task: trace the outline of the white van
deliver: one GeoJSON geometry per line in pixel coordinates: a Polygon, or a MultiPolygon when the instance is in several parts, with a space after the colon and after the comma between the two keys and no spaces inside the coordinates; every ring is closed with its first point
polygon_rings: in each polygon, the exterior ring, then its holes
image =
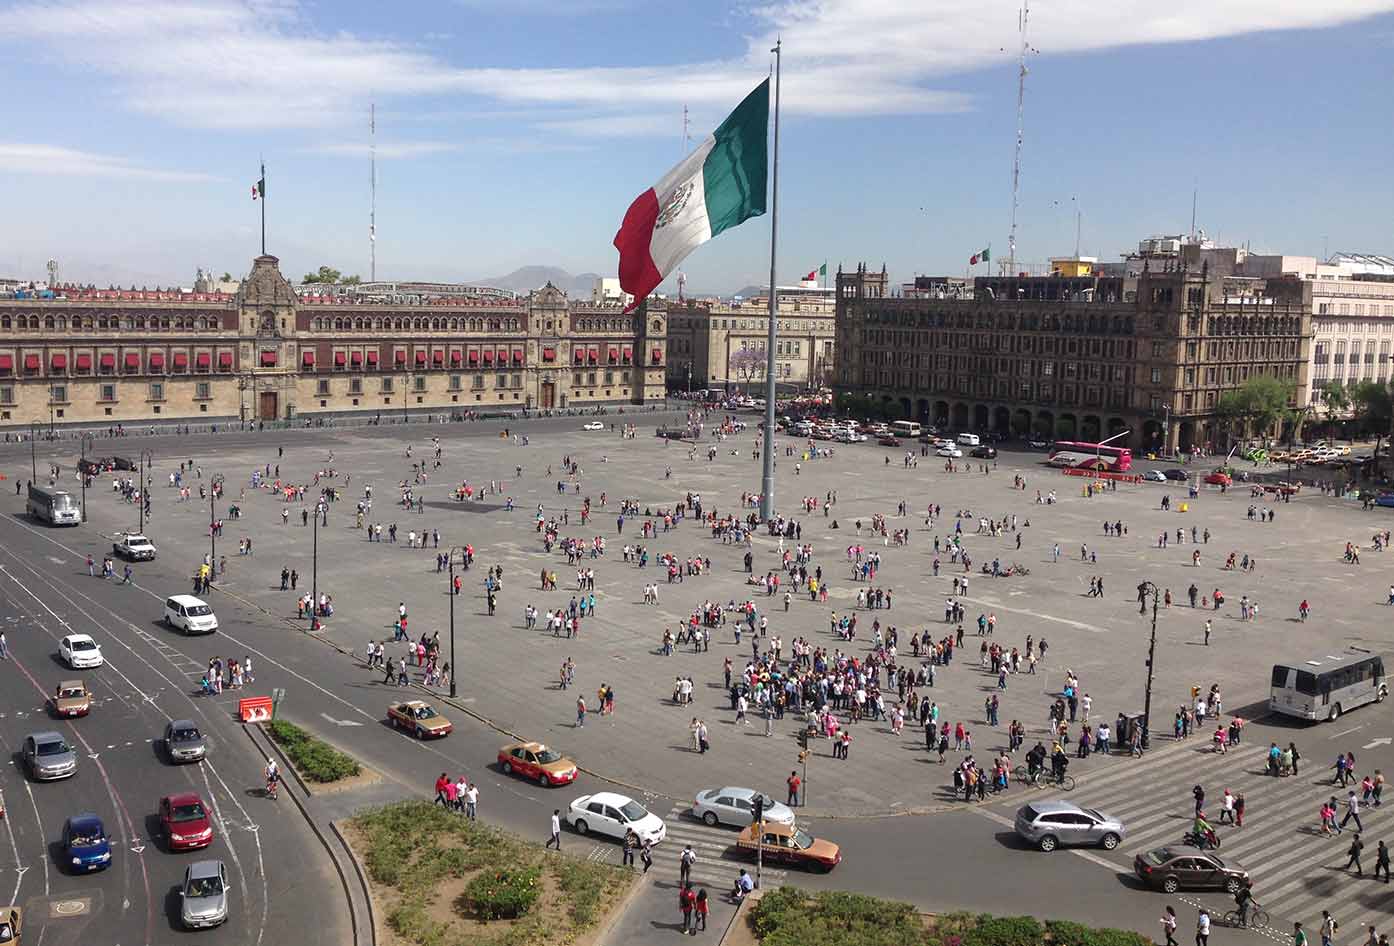
{"type": "Polygon", "coordinates": [[[981,441],[979,435],[971,433],[961,433],[957,435],[957,442],[962,445],[971,446],[975,447],[980,445],[981,441]]]}
{"type": "Polygon", "coordinates": [[[176,595],[166,599],[164,611],[164,620],[167,626],[182,631],[185,635],[214,633],[218,628],[218,621],[211,607],[201,600],[190,595],[176,595]]]}

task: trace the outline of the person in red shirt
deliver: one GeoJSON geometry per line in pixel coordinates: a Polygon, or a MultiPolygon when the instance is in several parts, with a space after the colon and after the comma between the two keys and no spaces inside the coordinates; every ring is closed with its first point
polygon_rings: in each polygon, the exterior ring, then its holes
{"type": "Polygon", "coordinates": [[[707,927],[707,922],[709,905],[707,892],[704,888],[698,891],[695,902],[694,936],[697,929],[705,931],[707,927]]]}
{"type": "Polygon", "coordinates": [[[451,783],[446,773],[442,773],[435,782],[436,798],[436,802],[449,808],[451,807],[447,798],[447,786],[451,783]]]}
{"type": "Polygon", "coordinates": [[[801,780],[795,771],[792,771],[787,781],[788,789],[788,800],[787,804],[791,807],[796,807],[799,803],[799,794],[801,786],[801,780]]]}
{"type": "Polygon", "coordinates": [[[693,913],[696,903],[696,896],[690,884],[684,886],[680,892],[680,907],[683,917],[683,923],[682,932],[695,935],[695,924],[693,918],[693,913]]]}

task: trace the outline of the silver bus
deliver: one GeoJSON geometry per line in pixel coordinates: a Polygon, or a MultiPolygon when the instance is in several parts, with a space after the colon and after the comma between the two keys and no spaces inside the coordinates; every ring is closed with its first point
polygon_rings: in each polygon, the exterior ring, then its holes
{"type": "Polygon", "coordinates": [[[1389,693],[1382,657],[1360,648],[1352,648],[1344,653],[1311,659],[1298,666],[1276,664],[1272,672],[1270,706],[1271,711],[1310,720],[1335,720],[1343,713],[1364,704],[1382,702],[1389,693]]]}
{"type": "Polygon", "coordinates": [[[41,487],[31,483],[28,488],[28,512],[36,519],[54,526],[78,525],[81,520],[81,510],[79,502],[65,491],[54,488],[41,487]]]}

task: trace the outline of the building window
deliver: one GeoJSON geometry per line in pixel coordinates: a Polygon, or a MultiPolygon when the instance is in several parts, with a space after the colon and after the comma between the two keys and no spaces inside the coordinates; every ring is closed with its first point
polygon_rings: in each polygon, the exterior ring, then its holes
{"type": "Polygon", "coordinates": [[[329,379],[323,378],[317,380],[317,394],[321,396],[326,396],[330,394],[330,384],[329,379]]]}
{"type": "Polygon", "coordinates": [[[161,382],[151,382],[149,386],[149,399],[157,401],[164,399],[164,384],[161,382]]]}
{"type": "Polygon", "coordinates": [[[449,389],[452,391],[458,391],[462,389],[462,377],[457,374],[452,374],[449,379],[449,389]]]}
{"type": "Polygon", "coordinates": [[[356,395],[362,394],[363,388],[362,379],[357,377],[351,377],[349,383],[349,393],[356,395]]]}
{"type": "Polygon", "coordinates": [[[53,384],[50,390],[50,400],[54,403],[66,403],[68,399],[66,385],[58,384],[53,384]]]}
{"type": "Polygon", "coordinates": [[[472,375],[472,381],[471,388],[476,391],[484,389],[484,380],[483,376],[479,374],[472,375]]]}
{"type": "Polygon", "coordinates": [[[114,401],[116,398],[116,385],[108,383],[100,385],[100,401],[114,401]]]}
{"type": "Polygon", "coordinates": [[[211,383],[206,381],[200,381],[196,383],[195,399],[207,399],[211,397],[211,383]]]}
{"type": "Polygon", "coordinates": [[[416,376],[414,379],[414,390],[417,392],[422,392],[426,391],[426,378],[422,376],[416,376]]]}
{"type": "Polygon", "coordinates": [[[385,394],[392,393],[393,389],[393,379],[390,377],[385,377],[381,379],[381,392],[385,394]]]}
{"type": "Polygon", "coordinates": [[[1162,377],[1162,369],[1155,367],[1151,369],[1151,383],[1156,384],[1161,383],[1162,377]]]}
{"type": "Polygon", "coordinates": [[[592,371],[587,373],[587,385],[591,387],[595,386],[597,382],[597,373],[592,371]]]}
{"type": "Polygon", "coordinates": [[[514,374],[512,377],[512,387],[521,389],[523,385],[523,379],[521,374],[514,374]]]}

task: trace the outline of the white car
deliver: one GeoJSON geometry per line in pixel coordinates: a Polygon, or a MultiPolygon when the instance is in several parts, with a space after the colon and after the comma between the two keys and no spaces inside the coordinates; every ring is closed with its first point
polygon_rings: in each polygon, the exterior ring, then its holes
{"type": "Polygon", "coordinates": [[[660,818],[629,797],[613,792],[599,792],[581,796],[570,803],[564,820],[582,835],[593,832],[622,840],[628,830],[633,830],[642,842],[660,843],[666,836],[666,826],[660,818]]]}
{"type": "MultiPolygon", "coordinates": [[[[755,790],[733,786],[697,792],[692,808],[693,816],[714,827],[719,823],[739,827],[745,827],[752,824],[755,790]]],[[[794,812],[786,805],[778,802],[766,794],[764,798],[763,818],[768,822],[793,826],[795,819],[794,812]]]]}
{"type": "Polygon", "coordinates": [[[92,668],[102,666],[104,661],[100,647],[91,637],[85,634],[74,634],[63,637],[60,643],[60,658],[72,669],[92,668]]]}
{"type": "Polygon", "coordinates": [[[963,458],[963,452],[957,447],[951,444],[946,444],[936,451],[937,455],[941,457],[954,458],[963,458]]]}
{"type": "Polygon", "coordinates": [[[601,422],[597,421],[592,421],[583,425],[583,429],[589,431],[605,430],[605,425],[601,422]]]}
{"type": "Polygon", "coordinates": [[[1166,476],[1161,470],[1148,470],[1143,475],[1144,481],[1165,482],[1169,482],[1166,476]]]}

